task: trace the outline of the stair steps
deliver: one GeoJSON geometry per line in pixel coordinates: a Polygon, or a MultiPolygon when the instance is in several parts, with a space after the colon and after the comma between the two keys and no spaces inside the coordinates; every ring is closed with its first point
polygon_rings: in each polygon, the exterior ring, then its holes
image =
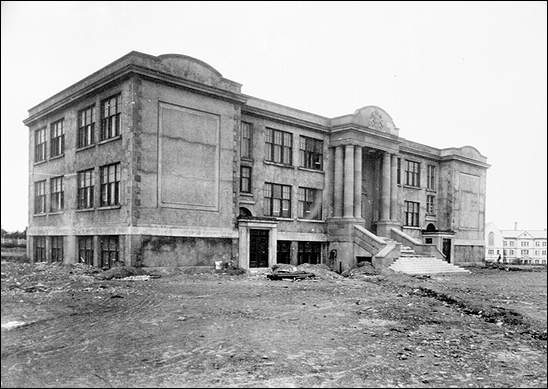
{"type": "Polygon", "coordinates": [[[453,273],[470,273],[470,271],[449,263],[433,256],[427,256],[416,254],[414,250],[407,246],[402,246],[401,251],[400,258],[393,262],[389,267],[392,270],[408,274],[430,274],[453,273]]]}

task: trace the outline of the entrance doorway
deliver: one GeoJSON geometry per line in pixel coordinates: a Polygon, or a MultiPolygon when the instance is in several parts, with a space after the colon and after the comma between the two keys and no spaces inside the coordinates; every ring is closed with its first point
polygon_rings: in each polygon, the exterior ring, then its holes
{"type": "Polygon", "coordinates": [[[444,254],[446,261],[450,263],[451,257],[451,239],[443,238],[442,243],[442,253],[444,254]]]}
{"type": "Polygon", "coordinates": [[[269,230],[254,229],[250,229],[249,260],[249,268],[258,267],[268,267],[269,245],[269,230]]]}

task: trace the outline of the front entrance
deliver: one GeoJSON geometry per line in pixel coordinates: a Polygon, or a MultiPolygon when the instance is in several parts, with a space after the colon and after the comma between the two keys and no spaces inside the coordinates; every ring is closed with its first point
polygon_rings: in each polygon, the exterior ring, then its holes
{"type": "Polygon", "coordinates": [[[250,229],[249,260],[249,268],[268,267],[269,247],[269,230],[254,229],[250,229]]]}
{"type": "Polygon", "coordinates": [[[446,261],[450,263],[451,261],[451,239],[443,238],[442,243],[442,252],[444,255],[446,259],[446,261]]]}

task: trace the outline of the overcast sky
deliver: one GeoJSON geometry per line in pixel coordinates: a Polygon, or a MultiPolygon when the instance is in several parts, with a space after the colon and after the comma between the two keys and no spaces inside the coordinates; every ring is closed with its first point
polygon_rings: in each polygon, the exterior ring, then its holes
{"type": "Polygon", "coordinates": [[[340,3],[109,3],[104,2],[70,3],[2,2],[1,23],[1,226],[7,230],[23,229],[27,225],[28,131],[22,122],[28,115],[28,109],[132,50],[153,54],[180,53],[201,59],[216,68],[225,77],[243,84],[243,93],[329,117],[352,113],[359,107],[373,104],[382,107],[391,115],[402,137],[436,147],[472,145],[487,157],[491,166],[487,174],[487,219],[502,228],[512,228],[515,220],[521,228],[546,229],[547,207],[547,38],[546,3],[340,3]]]}

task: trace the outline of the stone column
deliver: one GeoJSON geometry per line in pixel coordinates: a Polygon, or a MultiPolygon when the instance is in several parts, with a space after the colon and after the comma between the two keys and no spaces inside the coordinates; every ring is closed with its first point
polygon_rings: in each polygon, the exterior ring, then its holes
{"type": "Polygon", "coordinates": [[[345,145],[344,172],[344,217],[352,218],[354,214],[354,145],[345,145]]]}
{"type": "Polygon", "coordinates": [[[390,154],[386,152],[383,155],[382,165],[381,180],[381,207],[380,220],[384,221],[389,220],[390,216],[390,189],[391,173],[390,164],[391,166],[390,154]]]}
{"type": "Polygon", "coordinates": [[[390,203],[390,218],[393,222],[398,220],[398,198],[397,175],[397,158],[396,154],[392,154],[391,159],[391,180],[390,203]]]}
{"type": "Polygon", "coordinates": [[[354,152],[354,218],[362,218],[362,206],[361,202],[362,188],[362,146],[356,146],[354,152]]]}
{"type": "Polygon", "coordinates": [[[337,146],[335,149],[335,159],[334,180],[333,178],[334,186],[333,194],[334,202],[334,217],[342,217],[343,193],[343,146],[337,146]]]}
{"type": "Polygon", "coordinates": [[[100,252],[101,248],[100,245],[99,236],[95,235],[94,237],[93,235],[93,266],[98,267],[100,266],[100,257],[101,253],[100,252]]]}

